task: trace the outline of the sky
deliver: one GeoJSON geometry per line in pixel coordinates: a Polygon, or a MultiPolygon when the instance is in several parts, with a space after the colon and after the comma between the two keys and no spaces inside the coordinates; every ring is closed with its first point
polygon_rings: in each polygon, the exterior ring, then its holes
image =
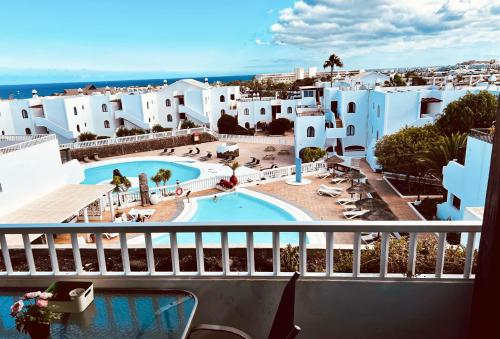
{"type": "Polygon", "coordinates": [[[344,62],[344,69],[360,69],[436,65],[447,65],[470,59],[500,59],[500,0],[251,0],[185,0],[179,1],[157,0],[110,0],[62,1],[3,0],[0,15],[0,84],[132,79],[195,76],[236,75],[289,71],[296,67],[316,66],[321,69],[324,60],[332,53],[339,55],[344,62]]]}

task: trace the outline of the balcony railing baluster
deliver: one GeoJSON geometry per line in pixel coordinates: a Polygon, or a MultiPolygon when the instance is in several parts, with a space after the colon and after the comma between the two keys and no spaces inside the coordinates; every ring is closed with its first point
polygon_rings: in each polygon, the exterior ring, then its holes
{"type": "Polygon", "coordinates": [[[253,232],[248,232],[246,233],[247,251],[247,270],[249,274],[250,275],[254,275],[255,271],[254,249],[254,243],[253,232]]]}
{"type": "Polygon", "coordinates": [[[23,234],[22,237],[25,250],[26,258],[29,270],[29,273],[32,275],[36,273],[36,271],[33,254],[29,237],[29,234],[23,234]]]}
{"type": "Polygon", "coordinates": [[[443,273],[444,262],[445,256],[445,247],[446,233],[439,233],[438,238],[438,245],[436,258],[436,262],[435,275],[437,278],[441,278],[443,273]]]}
{"type": "Polygon", "coordinates": [[[102,233],[97,233],[95,234],[96,240],[96,247],[98,263],[101,275],[105,275],[107,272],[106,262],[105,255],[102,238],[102,233]]]}
{"type": "Polygon", "coordinates": [[[299,258],[300,260],[299,267],[301,275],[303,276],[307,274],[307,247],[306,236],[306,232],[299,232],[299,258]]]}
{"type": "Polygon", "coordinates": [[[333,275],[334,267],[334,232],[326,232],[326,276],[331,276],[333,275]]]}
{"type": "Polygon", "coordinates": [[[227,232],[221,232],[220,234],[221,238],[222,252],[222,271],[224,275],[228,275],[231,269],[230,270],[229,263],[229,243],[228,239],[227,232]]]}
{"type": "Polygon", "coordinates": [[[52,270],[52,272],[56,275],[60,273],[59,268],[57,254],[54,241],[54,234],[52,233],[47,233],[46,236],[49,252],[50,259],[52,270]]]}
{"type": "Polygon", "coordinates": [[[387,232],[382,232],[381,239],[381,243],[380,264],[380,277],[383,278],[387,276],[388,271],[388,267],[389,245],[389,233],[387,232]]]}
{"type": "Polygon", "coordinates": [[[272,241],[273,247],[272,251],[273,259],[273,274],[275,275],[279,275],[280,273],[281,260],[280,251],[280,233],[276,231],[272,233],[272,241]]]}
{"type": "Polygon", "coordinates": [[[407,273],[408,273],[412,276],[414,276],[416,271],[416,263],[417,237],[417,233],[410,233],[409,241],[408,260],[408,264],[407,273]]]}
{"type": "Polygon", "coordinates": [[[196,248],[197,266],[199,276],[204,274],[204,260],[203,245],[202,232],[196,232],[195,235],[196,248]]]}
{"type": "Polygon", "coordinates": [[[352,276],[354,277],[358,277],[360,272],[360,268],[361,248],[361,233],[359,232],[354,232],[353,247],[353,257],[352,276]]]}
{"type": "Polygon", "coordinates": [[[464,270],[464,277],[465,279],[469,279],[471,277],[474,258],[473,256],[474,252],[474,245],[476,234],[475,232],[469,232],[468,235],[467,243],[466,248],[466,256],[464,270]]]}
{"type": "Polygon", "coordinates": [[[13,270],[9,251],[6,239],[5,234],[0,234],[0,244],[2,252],[4,265],[5,265],[7,275],[11,275],[13,272],[13,270]]]}
{"type": "Polygon", "coordinates": [[[131,271],[130,266],[129,256],[127,242],[126,233],[119,233],[121,253],[122,257],[123,271],[125,275],[130,275],[131,271]]]}
{"type": "Polygon", "coordinates": [[[177,243],[177,233],[175,232],[170,232],[170,243],[171,249],[172,269],[173,275],[178,275],[180,271],[179,258],[178,248],[177,243]]]}
{"type": "Polygon", "coordinates": [[[78,242],[77,233],[71,233],[71,241],[73,254],[75,267],[76,272],[78,275],[82,274],[83,270],[82,265],[81,256],[78,242]]]}

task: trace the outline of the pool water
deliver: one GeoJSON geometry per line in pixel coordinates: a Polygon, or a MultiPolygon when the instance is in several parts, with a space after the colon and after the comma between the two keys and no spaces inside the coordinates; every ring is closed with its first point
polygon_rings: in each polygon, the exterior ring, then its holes
{"type": "MultiPolygon", "coordinates": [[[[197,199],[197,203],[198,207],[196,213],[187,221],[200,222],[265,222],[296,221],[296,218],[282,208],[263,200],[241,192],[231,192],[233,193],[218,195],[217,201],[210,197],[197,199]]],[[[208,244],[221,246],[221,234],[218,232],[204,232],[202,235],[204,245],[208,244]]],[[[242,232],[229,232],[228,237],[229,245],[242,245],[246,244],[246,233],[242,232]]],[[[254,232],[254,244],[272,244],[272,233],[268,232],[254,232]]],[[[288,244],[298,244],[298,233],[290,232],[282,232],[280,235],[280,243],[285,245],[288,244]]],[[[177,240],[179,244],[195,244],[194,233],[177,233],[177,240]]],[[[170,239],[168,233],[154,238],[154,244],[159,244],[166,245],[170,243],[170,239]]]]}
{"type": "Polygon", "coordinates": [[[138,178],[139,173],[146,173],[148,177],[148,182],[151,187],[156,187],[155,183],[151,181],[151,177],[157,173],[159,169],[171,169],[172,175],[167,184],[172,184],[179,180],[180,182],[184,182],[198,178],[200,174],[200,170],[194,167],[172,162],[164,161],[144,160],[146,161],[135,161],[109,164],[95,167],[86,168],[84,172],[85,178],[82,184],[97,184],[105,182],[110,182],[112,179],[113,170],[116,169],[120,170],[121,174],[129,178],[138,178]]]}

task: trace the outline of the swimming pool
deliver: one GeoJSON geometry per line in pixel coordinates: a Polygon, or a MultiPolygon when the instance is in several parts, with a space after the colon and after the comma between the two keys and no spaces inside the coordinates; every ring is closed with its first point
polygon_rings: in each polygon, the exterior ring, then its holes
{"type": "MultiPolygon", "coordinates": [[[[256,192],[240,188],[237,192],[217,194],[217,200],[214,196],[192,199],[190,203],[186,203],[183,211],[174,221],[212,222],[269,222],[292,221],[301,221],[312,220],[309,216],[299,209],[275,198],[256,192]]],[[[221,236],[219,232],[205,232],[202,236],[204,245],[221,245],[221,236]]],[[[242,232],[229,232],[228,237],[229,245],[246,245],[246,234],[242,232]]],[[[280,237],[281,245],[292,244],[298,244],[299,237],[297,232],[281,232],[280,237]]],[[[254,244],[272,244],[272,234],[268,232],[254,232],[254,244]]],[[[179,244],[195,244],[194,233],[177,233],[177,240],[179,244]]],[[[170,239],[168,234],[157,234],[153,239],[153,243],[159,245],[169,245],[170,239]]]]}
{"type": "Polygon", "coordinates": [[[131,181],[133,186],[137,186],[138,176],[141,173],[147,173],[150,187],[156,187],[155,183],[151,181],[151,177],[157,173],[159,169],[168,169],[172,171],[172,176],[167,183],[174,184],[178,180],[181,182],[185,182],[200,177],[200,169],[177,162],[157,160],[137,160],[129,161],[125,160],[123,161],[114,161],[108,164],[87,166],[84,171],[85,178],[82,184],[94,184],[107,183],[112,180],[112,174],[114,169],[120,170],[121,174],[132,180],[131,181]]]}

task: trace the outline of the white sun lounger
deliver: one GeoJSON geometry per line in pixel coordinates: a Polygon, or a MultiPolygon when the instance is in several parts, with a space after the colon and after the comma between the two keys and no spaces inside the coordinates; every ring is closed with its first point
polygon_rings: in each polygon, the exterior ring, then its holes
{"type": "Polygon", "coordinates": [[[345,204],[341,206],[343,207],[345,211],[353,211],[358,210],[360,209],[353,204],[345,204]]]}
{"type": "Polygon", "coordinates": [[[343,188],[339,187],[334,187],[323,184],[322,185],[321,183],[320,188],[323,188],[329,190],[334,190],[340,192],[344,191],[343,190],[343,188]]]}
{"type": "Polygon", "coordinates": [[[344,182],[348,180],[344,178],[333,178],[331,181],[331,183],[335,184],[339,184],[344,182]]]}
{"type": "Polygon", "coordinates": [[[322,187],[321,186],[318,190],[318,194],[323,195],[329,196],[332,197],[336,197],[342,193],[341,191],[329,189],[322,187]]]}
{"type": "Polygon", "coordinates": [[[324,172],[320,172],[317,176],[317,178],[323,179],[326,178],[332,174],[328,171],[322,171],[324,172]]]}
{"type": "Polygon", "coordinates": [[[115,238],[119,236],[119,233],[105,233],[101,234],[107,239],[110,240],[115,238]]]}
{"type": "Polygon", "coordinates": [[[378,234],[376,233],[362,233],[361,236],[362,241],[363,241],[367,244],[368,244],[376,240],[378,236],[378,234]]]}
{"type": "Polygon", "coordinates": [[[137,209],[133,208],[127,213],[130,215],[134,217],[136,217],[139,215],[143,216],[148,217],[152,216],[155,212],[155,209],[137,209]]]}
{"type": "Polygon", "coordinates": [[[353,220],[352,219],[360,217],[369,212],[369,210],[358,210],[356,211],[349,211],[343,212],[344,217],[347,219],[353,220]]]}
{"type": "Polygon", "coordinates": [[[359,199],[351,198],[338,198],[337,201],[338,204],[342,205],[351,204],[357,201],[359,199]]]}

